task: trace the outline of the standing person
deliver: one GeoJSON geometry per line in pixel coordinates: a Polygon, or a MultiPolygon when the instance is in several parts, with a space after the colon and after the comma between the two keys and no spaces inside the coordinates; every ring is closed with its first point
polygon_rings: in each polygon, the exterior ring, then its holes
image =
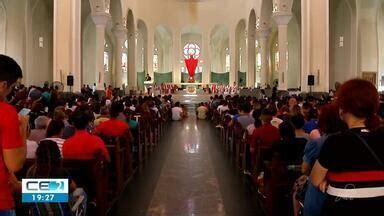
{"type": "Polygon", "coordinates": [[[337,97],[336,101],[339,107],[339,114],[341,118],[347,125],[349,129],[329,136],[325,141],[323,145],[318,159],[315,164],[311,173],[311,181],[315,187],[328,194],[322,211],[322,215],[332,216],[335,215],[367,215],[374,216],[383,214],[384,206],[384,146],[382,142],[384,139],[384,130],[380,126],[380,120],[377,114],[379,106],[379,96],[377,90],[373,84],[367,81],[359,79],[354,79],[344,83],[337,91],[337,97]]]}
{"type": "Polygon", "coordinates": [[[112,94],[113,94],[112,90],[112,86],[110,84],[106,90],[106,98],[111,100],[112,98],[112,94]]]}
{"type": "Polygon", "coordinates": [[[22,78],[22,71],[19,65],[11,58],[0,54],[0,215],[11,216],[15,215],[15,208],[12,191],[12,179],[15,179],[13,173],[21,169],[26,157],[26,140],[28,123],[29,119],[22,116],[18,117],[16,110],[6,102],[6,97],[11,91],[16,84],[18,79],[22,78]]]}
{"type": "Polygon", "coordinates": [[[96,83],[94,83],[92,87],[92,94],[94,95],[96,92],[96,88],[97,90],[96,85],[96,83]]]}

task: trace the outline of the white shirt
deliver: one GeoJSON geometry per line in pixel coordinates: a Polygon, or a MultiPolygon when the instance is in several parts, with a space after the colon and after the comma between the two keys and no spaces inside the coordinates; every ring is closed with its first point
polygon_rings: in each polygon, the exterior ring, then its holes
{"type": "Polygon", "coordinates": [[[222,113],[223,112],[230,110],[229,109],[228,105],[224,106],[225,105],[220,105],[217,109],[221,115],[222,113]]]}
{"type": "Polygon", "coordinates": [[[55,144],[57,144],[61,154],[62,156],[62,147],[65,141],[65,139],[59,138],[47,138],[43,140],[49,140],[55,142],[57,143],[55,144]]]}
{"type": "Polygon", "coordinates": [[[284,121],[276,117],[272,117],[274,118],[271,120],[271,123],[274,127],[279,128],[279,125],[284,121]]]}
{"type": "Polygon", "coordinates": [[[30,140],[26,140],[27,150],[27,154],[26,158],[28,159],[32,159],[36,158],[36,151],[38,147],[38,146],[37,142],[30,140]]]}
{"type": "Polygon", "coordinates": [[[178,107],[173,107],[172,110],[172,120],[176,121],[181,120],[182,116],[181,118],[181,115],[183,112],[182,108],[178,107]]]}

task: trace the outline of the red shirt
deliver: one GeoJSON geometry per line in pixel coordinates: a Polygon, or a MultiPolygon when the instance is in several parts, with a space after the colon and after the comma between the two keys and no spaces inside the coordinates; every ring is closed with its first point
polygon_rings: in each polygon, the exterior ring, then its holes
{"type": "Polygon", "coordinates": [[[103,122],[96,127],[96,133],[99,133],[109,137],[121,137],[129,131],[129,126],[126,122],[116,119],[111,119],[104,122],[103,122]]]}
{"type": "Polygon", "coordinates": [[[65,141],[62,148],[63,159],[89,160],[94,159],[96,151],[101,150],[102,154],[106,160],[110,160],[110,156],[105,144],[102,139],[97,136],[89,134],[86,130],[76,131],[75,135],[65,141]]]}
{"type": "Polygon", "coordinates": [[[106,91],[106,97],[107,99],[111,99],[112,97],[112,91],[109,87],[106,91]]]}
{"type": "Polygon", "coordinates": [[[10,105],[4,102],[0,102],[0,210],[7,210],[14,209],[14,204],[12,192],[9,187],[8,183],[9,179],[9,172],[5,164],[3,157],[3,150],[8,150],[23,147],[23,142],[20,134],[19,127],[19,122],[17,113],[15,109],[10,105]]]}
{"type": "Polygon", "coordinates": [[[280,134],[278,129],[269,123],[267,123],[258,128],[256,128],[253,133],[251,137],[251,152],[257,151],[256,150],[257,146],[257,141],[260,140],[260,144],[265,147],[272,147],[272,144],[280,140],[280,134]]]}

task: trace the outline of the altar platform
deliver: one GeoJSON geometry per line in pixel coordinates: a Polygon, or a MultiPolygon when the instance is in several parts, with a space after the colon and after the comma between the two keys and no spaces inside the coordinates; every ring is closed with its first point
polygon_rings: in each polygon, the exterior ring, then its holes
{"type": "Polygon", "coordinates": [[[197,104],[203,102],[209,102],[210,98],[213,95],[203,91],[202,89],[197,89],[196,93],[189,93],[188,94],[187,89],[184,90],[175,92],[176,93],[172,94],[173,101],[176,102],[178,101],[183,104],[197,104]]]}

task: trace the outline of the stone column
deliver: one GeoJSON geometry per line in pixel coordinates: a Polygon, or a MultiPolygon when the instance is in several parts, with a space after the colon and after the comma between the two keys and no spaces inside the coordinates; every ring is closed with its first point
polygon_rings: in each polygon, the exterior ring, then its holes
{"type": "Polygon", "coordinates": [[[114,69],[114,83],[115,87],[120,88],[122,88],[123,73],[122,68],[122,59],[123,47],[126,39],[127,33],[126,35],[126,30],[123,26],[119,25],[118,25],[114,27],[113,31],[116,43],[116,45],[114,51],[114,61],[115,66],[114,69]]]}
{"type": "Polygon", "coordinates": [[[153,65],[154,46],[154,31],[152,27],[150,25],[148,28],[147,35],[146,48],[143,50],[146,51],[145,55],[147,55],[147,66],[144,66],[144,68],[147,68],[146,72],[152,77],[152,81],[155,82],[155,79],[153,65]]]}
{"type": "Polygon", "coordinates": [[[284,13],[286,12],[275,12],[273,16],[274,19],[278,26],[278,33],[279,55],[279,68],[278,85],[278,89],[281,90],[287,90],[288,62],[288,24],[292,17],[291,13],[290,12],[284,13]]]}
{"type": "MultiPolygon", "coordinates": [[[[54,46],[53,55],[53,81],[58,81],[66,85],[66,79],[67,75],[74,75],[74,82],[73,91],[80,91],[82,82],[81,77],[81,1],[75,0],[68,0],[64,1],[60,0],[54,0],[54,15],[53,48],[54,46]]],[[[69,90],[68,86],[65,90],[69,90]]]]}
{"type": "Polygon", "coordinates": [[[136,61],[136,54],[137,56],[136,49],[136,42],[137,36],[135,31],[133,30],[132,32],[128,32],[128,76],[127,80],[128,84],[128,89],[131,90],[136,90],[137,88],[137,80],[136,61]]]}
{"type": "Polygon", "coordinates": [[[236,58],[237,59],[236,55],[237,55],[239,51],[237,50],[236,43],[236,27],[234,26],[230,31],[229,43],[230,63],[230,64],[229,85],[233,85],[234,82],[236,82],[238,86],[238,80],[237,62],[236,58]]]}
{"type": "Polygon", "coordinates": [[[261,82],[261,87],[264,88],[268,85],[266,84],[270,84],[268,80],[269,60],[269,55],[268,40],[271,30],[269,29],[260,29],[257,31],[259,44],[260,45],[261,63],[261,74],[260,79],[261,77],[260,84],[261,82]]]}
{"type": "Polygon", "coordinates": [[[315,85],[312,90],[315,91],[324,91],[328,92],[329,88],[329,0],[314,1],[312,0],[302,0],[301,9],[301,23],[302,21],[301,30],[301,70],[301,87],[302,91],[309,91],[309,88],[307,84],[307,79],[308,75],[315,75],[315,85]]]}
{"type": "Polygon", "coordinates": [[[256,56],[255,37],[255,30],[252,28],[255,28],[255,26],[249,26],[248,37],[247,41],[248,51],[247,50],[248,56],[247,61],[248,61],[247,80],[247,86],[250,87],[255,87],[255,83],[256,65],[256,56]]]}
{"type": "Polygon", "coordinates": [[[181,69],[180,65],[181,65],[180,61],[183,59],[182,54],[181,35],[180,29],[175,29],[173,37],[173,54],[174,58],[173,71],[173,83],[180,83],[181,81],[181,69]]]}
{"type": "MultiPolygon", "coordinates": [[[[211,71],[210,52],[210,35],[208,30],[206,31],[205,31],[203,35],[202,46],[202,53],[201,51],[202,57],[199,58],[204,61],[203,62],[202,64],[204,65],[203,70],[202,79],[202,83],[210,83],[211,81],[211,71]]],[[[199,64],[200,66],[200,63],[199,64]]]]}
{"type": "Polygon", "coordinates": [[[104,50],[105,34],[105,30],[107,23],[110,18],[110,14],[103,12],[97,12],[92,14],[92,19],[95,24],[96,28],[96,45],[95,43],[96,51],[95,55],[96,57],[95,61],[96,67],[96,79],[97,89],[99,90],[103,90],[104,88],[105,79],[104,78],[105,74],[104,65],[104,50]]]}

